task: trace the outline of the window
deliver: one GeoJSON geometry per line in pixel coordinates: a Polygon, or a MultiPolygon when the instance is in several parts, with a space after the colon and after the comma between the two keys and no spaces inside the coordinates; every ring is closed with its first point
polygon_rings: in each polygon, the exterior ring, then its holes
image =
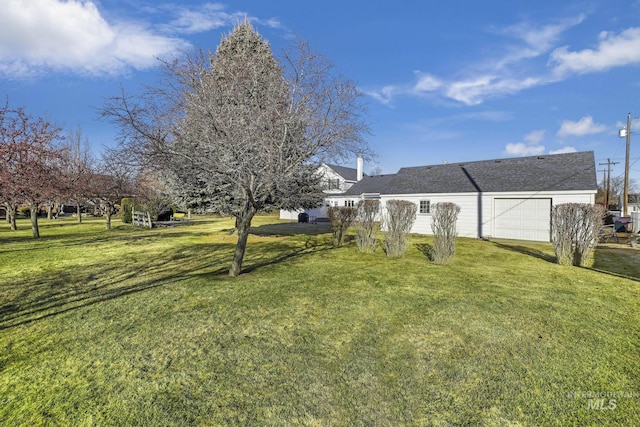
{"type": "Polygon", "coordinates": [[[428,200],[420,200],[419,205],[419,213],[422,214],[429,214],[430,212],[430,201],[428,200]]]}
{"type": "Polygon", "coordinates": [[[327,182],[326,188],[329,190],[339,190],[341,187],[341,183],[339,178],[335,178],[337,179],[328,179],[327,182]]]}
{"type": "Polygon", "coordinates": [[[355,205],[355,204],[354,200],[345,200],[344,205],[346,207],[354,207],[355,205]]]}

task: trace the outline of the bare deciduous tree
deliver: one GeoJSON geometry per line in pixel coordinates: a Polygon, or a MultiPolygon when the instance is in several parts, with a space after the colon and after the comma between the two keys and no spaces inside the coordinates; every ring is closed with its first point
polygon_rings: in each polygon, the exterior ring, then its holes
{"type": "Polygon", "coordinates": [[[334,246],[339,246],[343,245],[347,230],[350,227],[354,220],[357,212],[355,208],[351,207],[342,207],[332,206],[327,209],[327,214],[330,220],[334,246]]]}
{"type": "Polygon", "coordinates": [[[91,155],[88,140],[82,136],[82,129],[79,127],[69,134],[64,142],[65,154],[63,158],[61,174],[59,180],[63,186],[63,196],[74,202],[76,206],[77,223],[82,223],[82,205],[86,202],[90,195],[91,184],[90,180],[93,173],[94,161],[91,155]]]}
{"type": "Polygon", "coordinates": [[[10,108],[6,103],[0,110],[0,161],[2,165],[0,169],[0,201],[6,208],[7,213],[10,217],[11,229],[16,230],[15,213],[19,205],[29,205],[33,238],[40,237],[38,222],[39,205],[55,197],[60,191],[58,178],[60,174],[60,162],[63,152],[55,145],[61,140],[60,133],[60,128],[41,118],[33,118],[22,108],[10,108]]]}
{"type": "Polygon", "coordinates": [[[454,257],[456,248],[457,232],[456,222],[461,208],[457,204],[449,202],[442,202],[434,205],[433,209],[431,226],[434,234],[434,242],[432,254],[432,262],[439,264],[448,264],[454,257]]]}
{"type": "Polygon", "coordinates": [[[417,209],[416,204],[405,200],[389,200],[385,205],[385,212],[383,219],[385,226],[386,232],[384,244],[386,253],[388,257],[401,257],[406,253],[408,242],[408,235],[415,221],[417,209]]]}
{"type": "Polygon", "coordinates": [[[106,230],[110,230],[112,225],[112,216],[116,210],[116,205],[118,205],[123,197],[131,196],[134,192],[134,178],[136,170],[125,161],[121,161],[121,153],[115,150],[109,149],[103,152],[100,160],[97,164],[95,170],[89,180],[90,185],[88,190],[89,198],[94,204],[100,208],[101,212],[105,217],[106,230]]]}
{"type": "Polygon", "coordinates": [[[375,221],[380,209],[380,202],[377,200],[360,200],[357,205],[357,212],[354,226],[356,234],[356,243],[359,251],[365,253],[373,253],[377,249],[378,241],[375,235],[375,221]]]}
{"type": "Polygon", "coordinates": [[[285,55],[281,64],[275,59],[269,46],[247,22],[239,25],[219,45],[215,54],[190,55],[164,64],[167,80],[156,87],[151,87],[140,98],[114,97],[105,104],[102,113],[120,126],[122,141],[132,155],[137,156],[161,174],[181,205],[233,215],[236,219],[238,239],[229,273],[232,277],[240,274],[251,222],[256,212],[281,208],[314,207],[322,199],[317,167],[322,159],[344,157],[347,151],[369,153],[361,135],[368,129],[362,118],[363,108],[359,102],[360,96],[353,83],[333,76],[329,64],[302,44],[285,55]]]}
{"type": "Polygon", "coordinates": [[[598,234],[602,226],[605,213],[604,207],[597,205],[569,203],[552,206],[552,241],[558,263],[562,265],[587,266],[590,260],[590,255],[597,241],[598,234]]]}

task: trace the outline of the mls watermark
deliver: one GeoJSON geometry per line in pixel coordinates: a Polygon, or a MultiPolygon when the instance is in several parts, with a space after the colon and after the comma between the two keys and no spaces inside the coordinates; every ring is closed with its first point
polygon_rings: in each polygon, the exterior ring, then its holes
{"type": "Polygon", "coordinates": [[[571,399],[579,399],[586,400],[587,404],[587,409],[594,410],[615,410],[623,399],[640,399],[640,392],[634,391],[575,391],[573,392],[568,392],[567,397],[571,399]]]}

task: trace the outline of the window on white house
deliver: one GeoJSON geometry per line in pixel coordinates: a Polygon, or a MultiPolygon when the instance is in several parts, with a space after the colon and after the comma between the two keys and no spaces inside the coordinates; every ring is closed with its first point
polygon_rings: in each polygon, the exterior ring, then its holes
{"type": "Polygon", "coordinates": [[[355,205],[355,204],[354,200],[345,200],[344,205],[346,207],[354,207],[355,205]]]}
{"type": "Polygon", "coordinates": [[[428,200],[420,200],[419,205],[419,213],[424,214],[429,214],[430,212],[430,201],[428,200]]]}

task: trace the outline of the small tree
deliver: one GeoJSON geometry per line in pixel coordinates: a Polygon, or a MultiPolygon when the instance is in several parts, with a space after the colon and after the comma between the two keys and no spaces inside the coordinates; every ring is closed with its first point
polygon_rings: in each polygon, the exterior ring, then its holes
{"type": "Polygon", "coordinates": [[[230,276],[240,275],[252,220],[258,212],[315,207],[322,198],[318,165],[327,159],[342,158],[355,152],[370,153],[362,134],[369,129],[363,119],[364,107],[355,83],[333,75],[330,65],[301,42],[280,61],[273,55],[270,45],[255,31],[249,22],[244,22],[222,39],[215,53],[189,55],[164,63],[165,79],[160,85],[150,86],[139,97],[117,96],[107,101],[101,113],[119,125],[121,141],[141,162],[160,174],[177,203],[188,208],[204,209],[235,216],[238,236],[229,271],[230,276]]]}
{"type": "Polygon", "coordinates": [[[386,213],[384,216],[384,221],[387,231],[384,244],[386,253],[388,257],[402,257],[406,251],[408,243],[408,235],[415,221],[417,208],[415,204],[411,202],[402,200],[391,200],[386,203],[386,213]]]}
{"type": "Polygon", "coordinates": [[[587,266],[589,262],[591,253],[597,241],[598,232],[602,226],[605,213],[604,207],[598,205],[571,203],[555,205],[552,209],[552,241],[558,264],[564,265],[587,266]]]}
{"type": "Polygon", "coordinates": [[[357,209],[355,225],[356,237],[356,243],[359,251],[365,253],[373,253],[377,248],[378,243],[374,233],[375,220],[379,211],[380,203],[378,200],[360,200],[357,205],[357,209]]]}
{"type": "Polygon", "coordinates": [[[434,204],[431,227],[434,234],[434,242],[432,256],[432,262],[439,264],[448,264],[453,258],[455,254],[455,250],[457,235],[456,224],[460,208],[457,204],[448,202],[434,204]]]}
{"type": "Polygon", "coordinates": [[[342,245],[344,242],[345,236],[348,229],[351,225],[356,217],[357,210],[352,207],[335,207],[333,206],[328,208],[328,216],[331,222],[331,227],[333,238],[333,245],[337,247],[342,245]]]}

